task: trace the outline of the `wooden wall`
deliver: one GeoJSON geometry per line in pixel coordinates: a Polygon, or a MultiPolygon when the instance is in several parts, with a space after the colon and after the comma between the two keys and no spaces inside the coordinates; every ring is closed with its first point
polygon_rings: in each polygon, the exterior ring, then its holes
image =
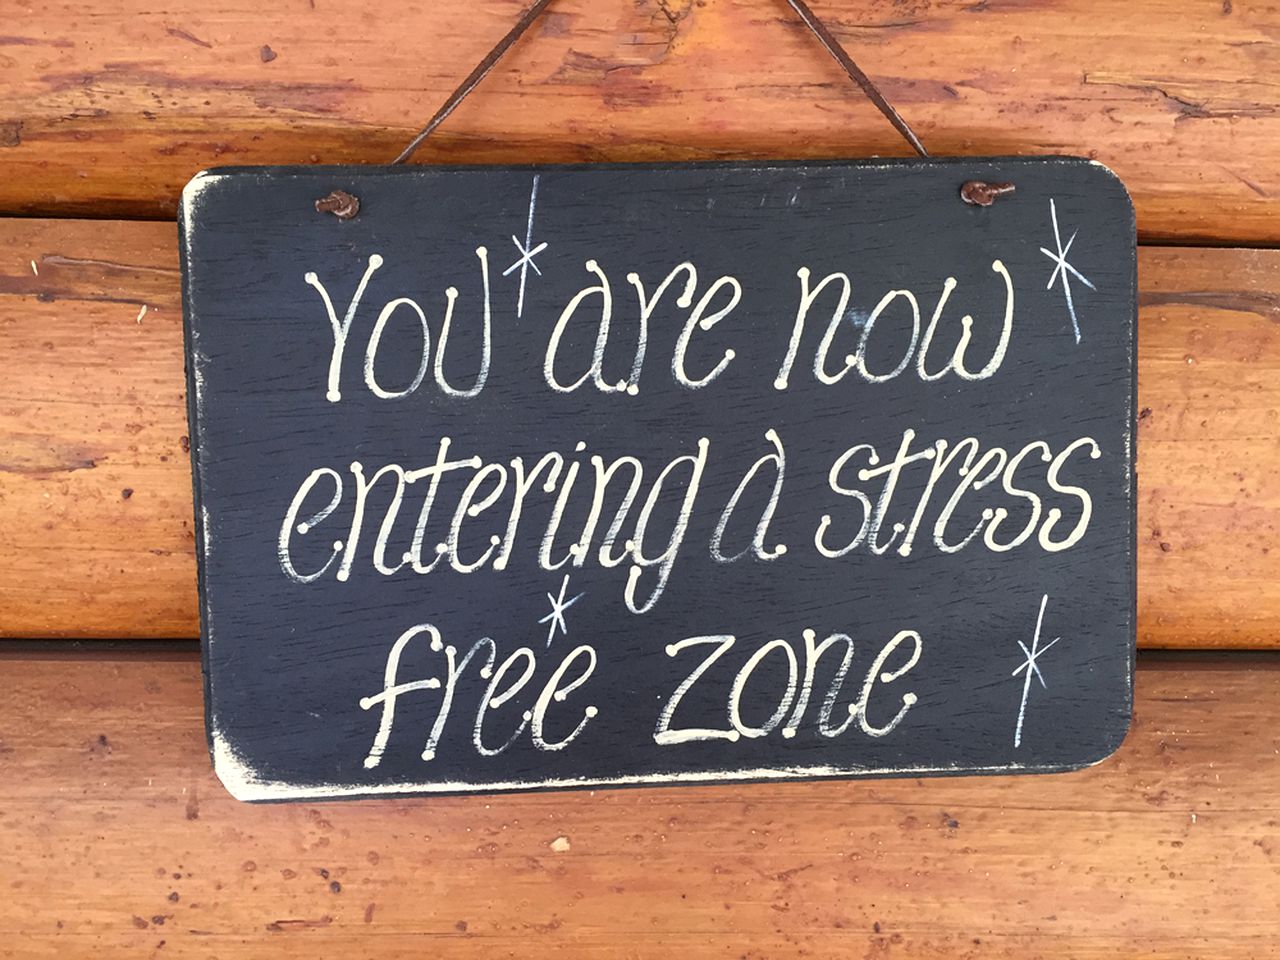
{"type": "MultiPolygon", "coordinates": [[[[813,5],[936,154],[1068,153],[1096,157],[1121,174],[1136,200],[1140,235],[1139,496],[1140,657],[1135,728],[1117,756],[1086,772],[1050,777],[802,784],[248,807],[229,798],[211,774],[203,739],[197,635],[174,211],[180,186],[198,169],[226,163],[387,162],[520,12],[519,0],[192,2],[16,2],[0,39],[0,638],[0,957],[624,956],[1027,958],[1280,956],[1280,319],[1280,229],[1280,7],[1239,0],[813,0],[813,5]],[[125,649],[101,639],[148,640],[125,649]]],[[[542,21],[417,156],[427,163],[864,156],[907,149],[777,0],[556,0],[542,21]]]]}

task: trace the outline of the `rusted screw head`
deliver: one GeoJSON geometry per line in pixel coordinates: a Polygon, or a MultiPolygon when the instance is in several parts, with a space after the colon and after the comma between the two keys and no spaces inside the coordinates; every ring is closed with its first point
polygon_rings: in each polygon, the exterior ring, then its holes
{"type": "Polygon", "coordinates": [[[1008,194],[1012,194],[1016,189],[1014,183],[1004,182],[993,183],[982,181],[972,180],[964,183],[960,189],[960,196],[967,203],[984,207],[991,206],[998,197],[1008,194]]]}
{"type": "Polygon", "coordinates": [[[335,189],[328,196],[315,200],[315,209],[321,213],[331,213],[341,220],[348,220],[353,218],[359,213],[360,205],[358,198],[342,190],[335,189]]]}

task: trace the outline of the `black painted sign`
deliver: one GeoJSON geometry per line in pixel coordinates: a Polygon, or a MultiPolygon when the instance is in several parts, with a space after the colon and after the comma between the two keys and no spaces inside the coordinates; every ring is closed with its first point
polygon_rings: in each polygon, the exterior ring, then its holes
{"type": "Polygon", "coordinates": [[[490,168],[293,168],[220,170],[199,175],[185,190],[181,219],[208,730],[217,773],[235,796],[248,800],[808,777],[1058,771],[1098,762],[1117,746],[1129,724],[1135,624],[1133,423],[1135,340],[1135,230],[1124,187],[1101,165],[1069,158],[963,161],[490,168]],[[960,201],[962,182],[1011,181],[1017,189],[984,209],[960,201]],[[316,211],[315,201],[341,188],[360,202],[351,220],[316,211]]]}

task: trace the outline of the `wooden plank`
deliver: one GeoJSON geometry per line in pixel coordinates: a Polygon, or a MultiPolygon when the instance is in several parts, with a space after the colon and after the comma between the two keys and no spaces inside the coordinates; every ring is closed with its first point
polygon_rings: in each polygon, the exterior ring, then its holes
{"type": "MultiPolygon", "coordinates": [[[[187,458],[175,230],[169,224],[10,220],[0,229],[0,636],[190,637],[197,634],[189,465],[187,458]]],[[[1146,247],[1140,251],[1139,442],[1139,641],[1146,647],[1263,647],[1280,645],[1280,494],[1280,251],[1146,247]]]]}
{"type": "MultiPolygon", "coordinates": [[[[90,15],[74,0],[56,0],[29,10],[0,37],[0,211],[145,216],[172,214],[180,187],[198,169],[224,163],[387,162],[517,17],[524,0],[439,0],[354,14],[318,0],[280,4],[178,0],[159,7],[129,0],[96,3],[90,15]]],[[[1280,239],[1280,93],[1266,79],[1280,66],[1280,7],[1238,2],[1063,0],[1052,3],[814,1],[817,10],[937,154],[1067,153],[1097,158],[1113,167],[1134,191],[1143,238],[1259,242],[1280,239]]],[[[559,3],[420,153],[423,162],[460,162],[819,157],[905,154],[908,148],[783,5],[772,0],[642,0],[632,3],[559,3]]]]}
{"type": "Polygon", "coordinates": [[[1137,723],[1118,756],[1084,772],[1042,777],[769,784],[321,804],[243,805],[229,797],[212,776],[204,746],[199,667],[192,661],[0,659],[0,773],[7,788],[0,810],[0,873],[8,881],[0,909],[0,956],[299,957],[303,956],[464,957],[858,956],[908,958],[1107,958],[1123,953],[1154,958],[1279,956],[1280,840],[1280,662],[1269,656],[1143,662],[1137,673],[1137,723]]]}
{"type": "Polygon", "coordinates": [[[1280,646],[1280,550],[1274,549],[1280,532],[1280,259],[1277,251],[1166,249],[1140,251],[1139,402],[1138,444],[1139,644],[1147,646],[1191,646],[1199,636],[1214,646],[1280,646]]]}
{"type": "Polygon", "coordinates": [[[182,342],[175,226],[167,224],[9,221],[1,232],[6,276],[0,309],[0,522],[0,636],[93,636],[190,636],[198,632],[195,597],[193,521],[181,351],[182,342]]]}

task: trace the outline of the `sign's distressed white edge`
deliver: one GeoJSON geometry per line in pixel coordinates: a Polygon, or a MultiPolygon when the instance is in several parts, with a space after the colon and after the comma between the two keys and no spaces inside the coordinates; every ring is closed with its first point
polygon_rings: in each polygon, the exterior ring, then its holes
{"type": "Polygon", "coordinates": [[[232,796],[241,801],[260,801],[388,796],[403,794],[456,794],[574,788],[613,787],[683,783],[710,785],[728,782],[895,776],[918,774],[985,774],[1025,771],[1049,773],[1068,772],[1099,764],[1111,756],[1115,748],[1111,746],[1100,756],[1082,765],[1062,766],[1013,763],[978,767],[963,765],[884,767],[791,766],[772,768],[709,770],[681,773],[660,773],[594,778],[570,778],[488,782],[438,781],[422,783],[344,784],[296,784],[265,779],[236,752],[218,727],[214,726],[212,733],[214,771],[232,796]]]}
{"type": "MultiPolygon", "coordinates": [[[[688,783],[705,785],[730,782],[944,774],[995,774],[1019,771],[1051,773],[1084,769],[1101,763],[1113,754],[1124,738],[1084,764],[1066,766],[1012,763],[977,767],[957,765],[890,767],[843,767],[824,765],[641,774],[613,777],[480,782],[458,781],[405,782],[375,784],[297,783],[266,779],[233,748],[206,701],[209,746],[215,774],[234,799],[251,802],[302,799],[372,798],[410,794],[453,794],[688,783]]],[[[1000,162],[1073,165],[1084,162],[1103,171],[1129,193],[1116,173],[1100,161],[1084,158],[986,157],[978,158],[937,158],[924,161],[873,162],[818,160],[786,164],[738,162],[708,166],[736,166],[766,171],[846,163],[870,170],[898,169],[909,163],[947,165],[968,162],[1000,162]]],[[[201,170],[183,188],[181,207],[183,267],[191,263],[195,217],[206,190],[232,174],[201,170]]],[[[1137,387],[1135,370],[1134,387],[1128,401],[1125,435],[1125,491],[1131,499],[1134,494],[1134,419],[1137,387]]],[[[191,378],[197,423],[203,407],[204,379],[201,368],[202,356],[193,343],[191,351],[191,378]]],[[[208,554],[214,542],[207,509],[202,504],[198,518],[204,555],[208,554]]],[[[202,594],[200,609],[206,657],[214,642],[214,629],[202,594]]],[[[1126,652],[1126,692],[1132,705],[1135,646],[1130,644],[1126,652]]],[[[1129,360],[1136,368],[1137,330],[1136,301],[1129,360]]],[[[198,486],[197,441],[194,435],[191,447],[194,483],[198,486]]],[[[438,169],[432,172],[475,172],[476,167],[438,169]]],[[[323,171],[323,167],[298,167],[309,176],[323,171]]],[[[359,176],[377,175],[379,168],[359,169],[359,176]]],[[[690,165],[645,164],[631,165],[655,168],[690,165]]],[[[194,341],[198,336],[188,316],[187,328],[194,341]]],[[[212,677],[205,671],[206,697],[212,677]]],[[[556,169],[557,165],[530,165],[542,169],[556,169]]],[[[563,165],[564,170],[585,165],[563,165]]],[[[189,309],[184,290],[184,311],[189,309]]],[[[1132,723],[1132,707],[1126,734],[1132,723]]],[[[407,173],[414,168],[396,168],[407,173]]]]}

